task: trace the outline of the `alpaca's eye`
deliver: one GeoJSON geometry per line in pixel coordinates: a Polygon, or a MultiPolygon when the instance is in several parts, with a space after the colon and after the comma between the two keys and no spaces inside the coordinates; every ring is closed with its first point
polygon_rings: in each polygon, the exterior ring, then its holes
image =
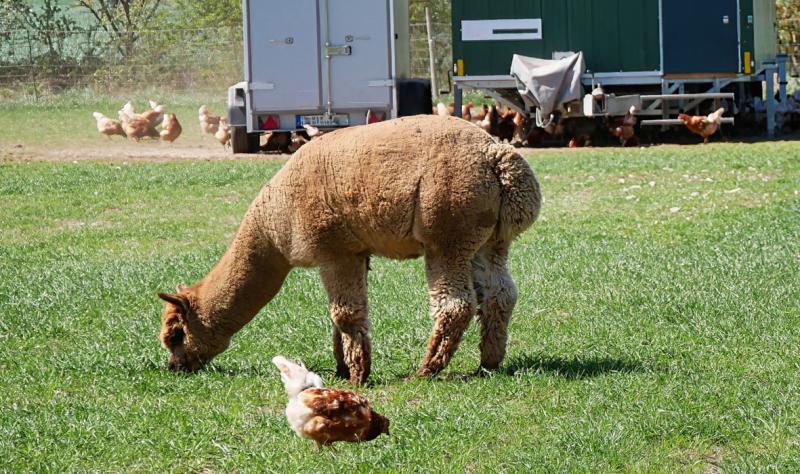
{"type": "Polygon", "coordinates": [[[169,347],[176,347],[182,345],[184,338],[185,334],[183,328],[175,328],[171,335],[170,335],[168,339],[168,343],[169,347]]]}

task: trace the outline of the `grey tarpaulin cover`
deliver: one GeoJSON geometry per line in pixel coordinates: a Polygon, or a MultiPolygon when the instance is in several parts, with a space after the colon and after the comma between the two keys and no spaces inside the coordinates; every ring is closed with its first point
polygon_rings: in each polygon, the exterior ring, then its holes
{"type": "Polygon", "coordinates": [[[537,107],[537,116],[547,121],[549,116],[562,104],[582,99],[583,91],[581,77],[585,67],[583,52],[578,53],[558,60],[550,60],[528,57],[514,54],[510,73],[516,80],[518,90],[526,105],[537,107]]]}

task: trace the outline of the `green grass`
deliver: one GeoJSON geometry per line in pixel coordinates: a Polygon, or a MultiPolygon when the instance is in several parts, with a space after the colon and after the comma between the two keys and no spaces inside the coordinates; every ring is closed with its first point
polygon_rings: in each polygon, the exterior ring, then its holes
{"type": "Polygon", "coordinates": [[[405,380],[421,360],[430,328],[421,260],[401,262],[374,259],[369,284],[374,347],[373,384],[360,390],[392,421],[392,436],[319,453],[289,430],[283,414],[286,398],[270,358],[277,353],[301,359],[332,385],[345,386],[334,379],[326,301],[316,270],[295,270],[276,299],[249,324],[209,369],[193,376],[170,374],[158,339],[160,304],[154,294],[202,277],[222,253],[252,197],[281,164],[272,162],[119,163],[4,163],[0,169],[0,471],[227,472],[344,472],[406,471],[427,472],[718,472],[798,472],[800,461],[800,146],[792,142],[536,154],[530,160],[541,182],[545,200],[541,220],[514,244],[509,262],[520,296],[510,330],[509,354],[500,372],[480,379],[470,375],[479,361],[474,323],[448,370],[436,380],[405,380]]]}

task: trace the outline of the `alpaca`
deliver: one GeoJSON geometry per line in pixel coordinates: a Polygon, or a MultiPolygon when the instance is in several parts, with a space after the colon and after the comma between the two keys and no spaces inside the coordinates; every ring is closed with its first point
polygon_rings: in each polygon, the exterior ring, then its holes
{"type": "Polygon", "coordinates": [[[528,164],[511,146],[495,143],[490,135],[471,123],[453,117],[415,116],[339,130],[321,136],[300,149],[264,187],[249,208],[231,244],[219,262],[198,283],[158,297],[166,301],[160,338],[164,347],[170,351],[169,366],[172,370],[195,371],[227,348],[231,337],[277,294],[292,267],[318,267],[328,298],[333,327],[333,348],[339,376],[359,385],[367,380],[371,366],[371,344],[367,306],[367,273],[370,254],[399,260],[424,256],[433,330],[418,375],[430,377],[445,368],[459,345],[460,339],[476,312],[481,325],[480,348],[481,368],[496,369],[505,356],[508,324],[518,294],[505,264],[511,241],[537,219],[541,199],[539,186],[528,164]]]}

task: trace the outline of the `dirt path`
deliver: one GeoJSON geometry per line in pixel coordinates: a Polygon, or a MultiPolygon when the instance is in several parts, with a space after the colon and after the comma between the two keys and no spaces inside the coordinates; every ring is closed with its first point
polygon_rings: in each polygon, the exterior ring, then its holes
{"type": "Polygon", "coordinates": [[[232,160],[262,160],[287,159],[290,155],[272,154],[234,154],[224,149],[216,142],[168,145],[157,142],[142,142],[138,143],[119,140],[110,140],[104,144],[92,143],[85,146],[49,147],[39,144],[34,145],[14,144],[0,146],[0,158],[4,161],[118,161],[145,162],[161,162],[189,160],[211,161],[232,160]]]}

